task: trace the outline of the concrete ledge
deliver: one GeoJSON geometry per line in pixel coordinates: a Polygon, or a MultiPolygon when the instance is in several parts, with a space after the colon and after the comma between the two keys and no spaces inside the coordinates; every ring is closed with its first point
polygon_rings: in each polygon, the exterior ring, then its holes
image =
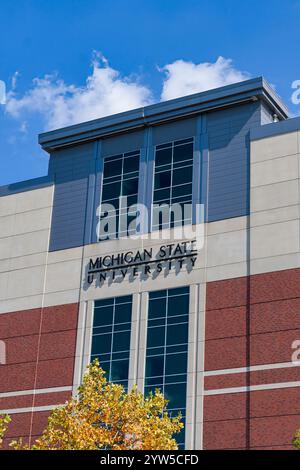
{"type": "Polygon", "coordinates": [[[4,186],[0,186],[0,197],[6,196],[32,190],[38,189],[52,185],[53,181],[52,177],[46,176],[10,184],[4,186]]]}
{"type": "Polygon", "coordinates": [[[260,127],[254,128],[250,130],[250,140],[257,140],[278,135],[288,133],[295,132],[300,130],[300,117],[296,117],[282,121],[264,125],[260,127]]]}

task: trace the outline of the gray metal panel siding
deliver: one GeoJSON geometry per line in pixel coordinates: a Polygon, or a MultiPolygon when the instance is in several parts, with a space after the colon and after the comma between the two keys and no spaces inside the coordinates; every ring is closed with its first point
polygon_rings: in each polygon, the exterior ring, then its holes
{"type": "Polygon", "coordinates": [[[261,106],[261,124],[263,125],[268,124],[273,122],[273,114],[271,109],[264,103],[262,103],[261,106]]]}
{"type": "Polygon", "coordinates": [[[138,150],[143,147],[144,137],[144,130],[136,132],[129,132],[125,134],[113,137],[102,139],[102,152],[101,150],[102,157],[115,155],[117,154],[129,152],[138,150]]]}
{"type": "MultiPolygon", "coordinates": [[[[207,220],[210,222],[233,217],[243,216],[249,213],[249,128],[261,125],[261,110],[260,103],[252,103],[246,105],[224,110],[213,112],[207,114],[207,133],[209,158],[208,179],[208,200],[206,201],[207,207],[207,220]]],[[[207,178],[204,171],[202,178],[207,178]]]]}
{"type": "Polygon", "coordinates": [[[196,135],[197,123],[197,119],[195,118],[185,119],[174,122],[153,127],[152,134],[152,143],[154,146],[157,145],[174,141],[178,140],[192,137],[196,135]]]}
{"type": "Polygon", "coordinates": [[[49,168],[49,173],[54,177],[55,184],[49,251],[65,249],[82,245],[84,241],[88,197],[89,175],[95,174],[94,144],[87,144],[69,149],[61,150],[52,154],[50,159],[49,168]]]}
{"type": "Polygon", "coordinates": [[[154,144],[195,136],[195,155],[193,201],[202,203],[205,207],[205,221],[213,221],[246,215],[249,211],[249,130],[261,125],[263,110],[259,101],[234,107],[213,111],[203,114],[197,118],[183,120],[173,123],[153,127],[143,132],[136,132],[121,136],[67,148],[54,152],[51,156],[48,175],[55,180],[55,186],[50,245],[50,251],[69,248],[95,242],[97,217],[96,212],[100,199],[104,155],[141,149],[141,172],[145,173],[141,178],[142,183],[139,193],[139,202],[145,202],[150,207],[152,200],[152,192],[154,157],[154,144]]]}

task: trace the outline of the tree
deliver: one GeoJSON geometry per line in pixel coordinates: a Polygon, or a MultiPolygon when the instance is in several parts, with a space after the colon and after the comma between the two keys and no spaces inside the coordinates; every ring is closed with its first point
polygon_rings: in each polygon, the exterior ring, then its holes
{"type": "Polygon", "coordinates": [[[298,429],[295,434],[293,441],[292,441],[294,445],[296,448],[296,449],[300,450],[300,429],[298,429]]]}
{"type": "MultiPolygon", "coordinates": [[[[179,432],[183,426],[180,415],[171,418],[166,410],[167,402],[159,390],[145,398],[135,387],[127,394],[122,385],[109,383],[105,377],[105,372],[99,367],[99,363],[96,359],[88,368],[76,397],[72,398],[63,405],[56,408],[52,411],[48,419],[48,424],[41,437],[37,439],[32,446],[23,445],[22,441],[13,441],[10,446],[17,450],[25,449],[38,450],[177,450],[177,444],[173,435],[179,432]]],[[[6,419],[6,423],[0,427],[4,432],[8,423],[6,419]]]]}
{"type": "Polygon", "coordinates": [[[9,422],[10,424],[11,418],[7,415],[0,415],[0,448],[1,448],[3,441],[4,435],[8,427],[9,422]]]}

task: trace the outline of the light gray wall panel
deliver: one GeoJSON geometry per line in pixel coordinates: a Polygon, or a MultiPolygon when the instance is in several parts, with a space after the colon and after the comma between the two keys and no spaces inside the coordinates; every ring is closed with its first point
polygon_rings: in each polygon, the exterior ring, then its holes
{"type": "Polygon", "coordinates": [[[192,137],[196,135],[197,123],[197,118],[191,119],[186,119],[167,124],[165,124],[153,127],[152,132],[152,144],[157,145],[174,141],[178,140],[192,137]]]}
{"type": "MultiPolygon", "coordinates": [[[[258,102],[238,106],[223,110],[207,113],[207,129],[209,158],[208,183],[207,219],[209,222],[233,217],[243,216],[249,213],[249,129],[260,125],[261,121],[261,104],[258,102]]],[[[202,177],[207,177],[204,173],[202,177]]]]}
{"type": "Polygon", "coordinates": [[[142,130],[140,131],[127,133],[125,134],[109,138],[102,139],[102,148],[101,153],[103,157],[126,152],[134,151],[138,150],[143,147],[144,135],[144,131],[142,130]]]}

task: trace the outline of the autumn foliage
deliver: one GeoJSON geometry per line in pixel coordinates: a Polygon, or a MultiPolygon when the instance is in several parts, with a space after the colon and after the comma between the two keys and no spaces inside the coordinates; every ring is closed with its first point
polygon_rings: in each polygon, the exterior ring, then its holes
{"type": "Polygon", "coordinates": [[[293,443],[296,449],[300,450],[300,429],[298,429],[295,434],[293,441],[293,443]]]}
{"type": "MultiPolygon", "coordinates": [[[[94,361],[88,368],[78,392],[77,396],[52,411],[48,420],[48,424],[41,437],[29,446],[24,444],[20,441],[13,441],[10,445],[13,449],[44,450],[97,450],[101,449],[112,450],[177,450],[177,445],[174,435],[180,431],[183,426],[179,416],[170,417],[166,410],[167,403],[163,395],[158,391],[146,397],[135,388],[127,394],[123,386],[107,382],[104,371],[100,368],[98,362],[94,361]]],[[[1,416],[0,421],[0,445],[10,420],[8,416],[1,416]]]]}

